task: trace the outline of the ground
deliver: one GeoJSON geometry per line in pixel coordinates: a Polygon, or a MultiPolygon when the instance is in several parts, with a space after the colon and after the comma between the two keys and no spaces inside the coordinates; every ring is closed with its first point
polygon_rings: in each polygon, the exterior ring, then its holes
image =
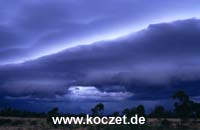
{"type": "Polygon", "coordinates": [[[200,129],[200,120],[194,119],[188,119],[181,127],[181,120],[179,119],[148,119],[148,121],[146,125],[144,126],[126,126],[120,125],[122,126],[117,125],[107,126],[103,125],[97,126],[91,126],[93,125],[87,126],[80,126],[76,125],[66,126],[60,126],[57,128],[47,123],[46,118],[24,118],[6,117],[0,117],[0,130],[196,130],[200,129]]]}

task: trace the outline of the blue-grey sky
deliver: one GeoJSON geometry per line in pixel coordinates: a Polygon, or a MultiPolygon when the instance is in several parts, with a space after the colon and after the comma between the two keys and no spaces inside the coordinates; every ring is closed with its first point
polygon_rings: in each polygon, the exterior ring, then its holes
{"type": "Polygon", "coordinates": [[[28,108],[41,111],[56,105],[70,111],[88,111],[90,106],[98,102],[103,102],[109,105],[114,110],[127,106],[143,103],[150,107],[158,103],[168,103],[173,92],[180,89],[187,91],[194,99],[199,100],[200,68],[199,53],[200,43],[200,9],[199,7],[200,1],[196,0],[168,0],[164,1],[158,0],[61,0],[20,0],[16,1],[8,0],[0,0],[0,97],[1,107],[5,104],[9,104],[19,108],[28,108]],[[85,106],[78,106],[79,103],[85,104],[85,106]],[[63,104],[71,104],[68,107],[63,104]]]}
{"type": "Polygon", "coordinates": [[[199,18],[200,16],[199,0],[166,0],[168,1],[154,0],[150,1],[146,0],[103,0],[99,1],[93,0],[61,0],[57,1],[53,0],[28,0],[30,1],[22,0],[15,1],[7,0],[0,0],[0,20],[1,47],[0,51],[1,55],[0,57],[1,61],[0,64],[19,63],[55,53],[59,52],[65,49],[79,45],[90,44],[97,41],[116,38],[145,28],[150,24],[164,22],[169,22],[174,20],[185,19],[194,17],[199,18]]]}

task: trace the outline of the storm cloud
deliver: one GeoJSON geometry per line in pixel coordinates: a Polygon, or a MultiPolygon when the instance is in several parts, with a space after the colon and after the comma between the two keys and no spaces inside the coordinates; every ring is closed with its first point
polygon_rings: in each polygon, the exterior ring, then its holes
{"type": "Polygon", "coordinates": [[[99,94],[116,92],[116,96],[120,96],[120,92],[125,93],[129,92],[131,96],[126,97],[129,99],[136,100],[146,99],[147,100],[168,99],[173,91],[181,89],[187,90],[192,96],[198,96],[199,90],[197,89],[200,82],[200,77],[199,58],[200,54],[199,50],[200,46],[200,20],[196,19],[187,19],[189,20],[178,21],[167,23],[149,25],[149,27],[136,33],[111,41],[103,41],[95,43],[91,45],[75,47],[53,55],[48,56],[21,64],[1,66],[0,70],[1,86],[1,96],[19,97],[24,96],[30,96],[33,98],[56,98],[56,96],[66,96],[69,92],[71,86],[93,86],[99,94]],[[155,95],[152,96],[152,91],[155,95]]]}
{"type": "Polygon", "coordinates": [[[17,108],[45,111],[53,106],[61,106],[71,111],[78,111],[85,110],[99,102],[109,105],[112,109],[128,107],[132,104],[154,105],[159,102],[164,103],[169,101],[173,92],[181,89],[186,91],[194,100],[199,100],[200,70],[200,54],[199,50],[200,46],[200,13],[199,2],[196,0],[169,0],[165,1],[155,0],[103,0],[99,1],[95,0],[61,0],[57,1],[53,0],[20,0],[16,1],[8,0],[0,0],[0,106],[12,105],[17,108]]]}
{"type": "Polygon", "coordinates": [[[99,1],[89,0],[85,1],[81,0],[61,0],[57,1],[53,0],[34,0],[29,1],[23,0],[14,1],[6,0],[0,0],[0,38],[1,42],[0,57],[0,64],[21,63],[25,61],[35,59],[47,55],[58,52],[65,49],[79,45],[90,44],[94,42],[117,37],[122,36],[146,27],[147,26],[152,23],[156,23],[188,18],[193,17],[199,17],[199,12],[200,10],[195,0],[189,2],[186,0],[180,3],[173,0],[166,1],[154,0],[153,4],[149,4],[149,1],[125,0],[103,0],[99,1]]]}

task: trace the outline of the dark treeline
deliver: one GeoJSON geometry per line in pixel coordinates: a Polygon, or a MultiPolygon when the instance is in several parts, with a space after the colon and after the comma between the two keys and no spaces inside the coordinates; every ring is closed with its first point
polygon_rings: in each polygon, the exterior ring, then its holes
{"type": "Polygon", "coordinates": [[[37,118],[42,117],[46,117],[47,114],[46,113],[42,113],[32,112],[19,110],[13,109],[10,107],[7,107],[3,108],[0,112],[0,116],[9,117],[39,117],[37,118]]]}
{"type": "MultiPolygon", "coordinates": [[[[175,101],[173,110],[167,110],[163,107],[165,106],[155,106],[155,107],[151,112],[147,114],[145,111],[145,107],[142,105],[140,105],[136,107],[131,108],[127,108],[123,110],[120,112],[115,112],[111,115],[108,116],[118,116],[125,115],[128,117],[134,116],[136,114],[140,115],[138,116],[143,116],[151,118],[178,118],[182,119],[193,118],[200,118],[200,103],[195,102],[191,100],[189,96],[183,91],[177,91],[173,96],[173,98],[175,101]]],[[[17,110],[13,109],[9,107],[6,107],[0,111],[0,116],[11,117],[44,117],[61,116],[83,116],[87,115],[83,113],[81,114],[76,115],[72,114],[62,114],[60,113],[58,108],[54,108],[48,112],[46,113],[40,113],[32,112],[17,110]]],[[[91,109],[92,116],[103,116],[104,114],[104,105],[101,103],[100,103],[95,106],[95,107],[91,109]]]]}

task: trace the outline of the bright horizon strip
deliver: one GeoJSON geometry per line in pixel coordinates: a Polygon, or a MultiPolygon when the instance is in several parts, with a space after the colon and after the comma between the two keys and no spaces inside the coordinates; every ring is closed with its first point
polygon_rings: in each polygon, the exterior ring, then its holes
{"type": "MultiPolygon", "coordinates": [[[[81,40],[72,42],[72,44],[67,44],[66,46],[62,45],[59,45],[59,46],[55,48],[47,49],[48,50],[44,52],[44,51],[36,54],[30,57],[22,58],[21,60],[17,61],[10,62],[4,63],[0,63],[1,66],[6,65],[17,64],[21,64],[30,61],[38,59],[46,56],[51,55],[64,51],[64,50],[72,48],[83,45],[90,45],[101,41],[105,41],[114,40],[120,38],[122,38],[131,34],[136,33],[142,30],[147,29],[147,27],[151,24],[157,24],[162,23],[168,23],[179,20],[184,20],[193,18],[198,19],[200,18],[200,17],[179,16],[179,17],[169,19],[167,18],[161,18],[159,21],[155,22],[155,20],[150,21],[149,24],[142,24],[141,22],[140,26],[132,26],[126,27],[122,29],[118,30],[114,30],[116,31],[111,33],[106,33],[103,35],[101,34],[97,36],[92,38],[88,38],[87,41],[85,38],[81,40]],[[80,44],[81,43],[83,44],[80,44]]],[[[196,15],[197,16],[200,14],[196,15]]]]}

